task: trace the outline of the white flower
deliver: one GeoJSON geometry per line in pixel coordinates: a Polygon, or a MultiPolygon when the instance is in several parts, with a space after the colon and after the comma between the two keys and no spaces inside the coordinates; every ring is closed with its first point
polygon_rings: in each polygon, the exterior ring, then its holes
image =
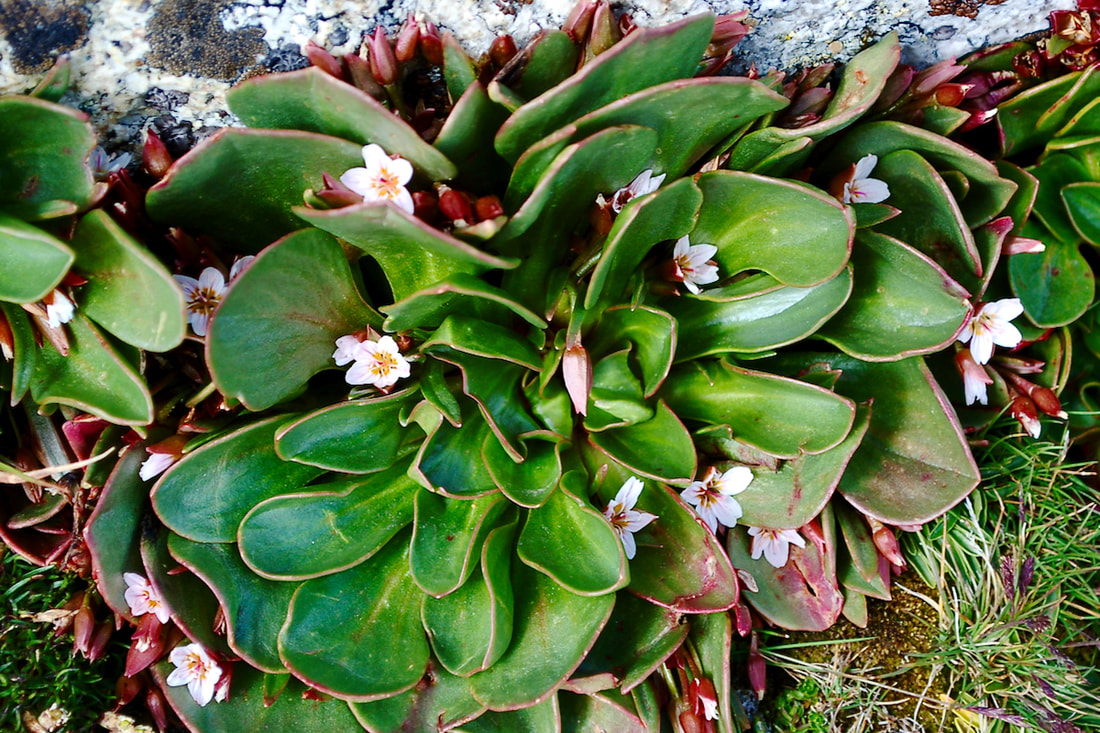
{"type": "Polygon", "coordinates": [[[636,477],[631,477],[625,482],[616,495],[608,504],[604,512],[624,546],[625,554],[628,559],[633,559],[636,553],[636,546],[633,534],[643,528],[656,519],[657,515],[633,509],[644,486],[643,482],[636,477]]]}
{"type": "Polygon", "coordinates": [[[189,322],[194,333],[200,337],[206,335],[210,318],[220,303],[226,289],[225,279],[222,273],[214,267],[205,267],[197,280],[188,276],[178,275],[173,276],[183,289],[187,303],[189,322]]]}
{"type": "Polygon", "coordinates": [[[176,460],[176,456],[166,453],[150,453],[148,458],[141,465],[139,471],[139,477],[144,481],[148,481],[157,476],[173,464],[176,460]]]}
{"type": "Polygon", "coordinates": [[[751,548],[751,558],[755,560],[760,558],[762,553],[769,564],[776,568],[781,568],[787,563],[789,556],[789,546],[793,544],[801,548],[805,548],[805,542],[795,529],[778,530],[756,527],[749,527],[748,532],[753,538],[751,548]]]}
{"type": "Polygon", "coordinates": [[[870,154],[858,160],[851,180],[843,184],[842,203],[878,203],[887,199],[890,194],[888,186],[884,181],[869,177],[877,163],[878,159],[876,155],[870,154]]]}
{"type": "Polygon", "coordinates": [[[53,328],[59,328],[63,324],[71,321],[74,314],[74,305],[71,300],[67,297],[59,290],[55,289],[42,301],[46,304],[46,310],[49,326],[53,328]]]}
{"type": "Polygon", "coordinates": [[[982,366],[974,360],[969,349],[961,349],[956,355],[956,364],[962,376],[965,395],[966,405],[971,405],[976,401],[983,405],[988,405],[987,386],[993,384],[993,380],[982,366]]]}
{"type": "Polygon", "coordinates": [[[170,616],[170,611],[163,599],[144,576],[134,573],[124,573],[123,578],[127,586],[124,597],[134,618],[152,612],[162,624],[168,623],[170,616]]]}
{"type": "Polygon", "coordinates": [[[413,167],[408,161],[401,158],[391,159],[379,144],[368,144],[362,150],[365,166],[349,169],[340,178],[341,183],[368,201],[391,201],[400,208],[411,214],[414,210],[413,200],[406,186],[413,174],[413,167]]]}
{"type": "Polygon", "coordinates": [[[965,325],[958,338],[961,343],[970,343],[970,352],[977,364],[986,364],[991,359],[994,344],[1008,348],[1015,348],[1022,339],[1021,332],[1009,322],[1023,312],[1023,307],[1019,298],[1008,298],[992,302],[984,303],[965,325]]]}
{"type": "Polygon", "coordinates": [[[616,191],[611,197],[610,206],[617,215],[627,203],[633,199],[641,197],[658,190],[667,174],[663,174],[654,177],[652,169],[647,169],[639,174],[629,185],[616,191]]]}
{"type": "MultiPolygon", "coordinates": [[[[408,377],[410,373],[410,364],[401,354],[397,345],[393,338],[387,335],[380,338],[377,342],[368,340],[359,344],[356,354],[351,354],[356,363],[348,370],[345,376],[347,383],[354,385],[372,385],[382,390],[395,384],[398,379],[408,377]]],[[[348,337],[342,337],[337,343],[338,347],[334,357],[338,361],[349,353],[345,346],[341,346],[341,340],[348,337]]]]}
{"type": "Polygon", "coordinates": [[[196,643],[174,648],[168,659],[177,667],[170,674],[166,681],[169,686],[178,686],[186,684],[191,695],[200,706],[205,706],[213,699],[216,685],[222,674],[220,666],[213,660],[202,646],[196,643]]]}
{"type": "Polygon", "coordinates": [[[234,280],[251,265],[255,259],[255,255],[248,255],[238,259],[232,266],[230,272],[230,281],[234,280]]]}
{"type": "Polygon", "coordinates": [[[694,481],[680,494],[684,501],[693,506],[712,532],[716,532],[719,523],[727,527],[733,527],[742,515],[742,508],[734,496],[744,491],[754,478],[750,469],[744,466],[737,466],[723,473],[718,471],[713,467],[709,468],[702,481],[694,481]]]}
{"type": "Polygon", "coordinates": [[[703,244],[691,245],[687,235],[677,241],[673,253],[673,272],[670,279],[682,282],[688,290],[694,294],[701,293],[699,285],[706,285],[718,281],[718,266],[709,260],[717,253],[717,247],[711,244],[703,244]]]}
{"type": "Polygon", "coordinates": [[[718,704],[717,700],[699,697],[704,709],[704,716],[706,720],[718,720],[718,704]]]}
{"type": "Polygon", "coordinates": [[[362,341],[354,335],[346,335],[339,338],[335,341],[337,348],[333,354],[333,358],[338,366],[343,366],[357,359],[361,353],[362,341]]]}

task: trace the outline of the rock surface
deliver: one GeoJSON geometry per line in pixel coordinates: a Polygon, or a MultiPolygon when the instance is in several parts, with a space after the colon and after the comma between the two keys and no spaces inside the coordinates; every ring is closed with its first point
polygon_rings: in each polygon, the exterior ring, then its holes
{"type": "MultiPolygon", "coordinates": [[[[91,114],[109,150],[132,144],[151,118],[157,129],[185,144],[197,131],[232,123],[224,102],[225,91],[241,78],[268,70],[287,70],[307,65],[298,48],[309,39],[339,54],[358,50],[365,34],[379,24],[393,31],[411,13],[455,34],[473,55],[482,54],[496,35],[510,32],[521,46],[541,28],[561,26],[575,0],[163,0],[0,0],[0,94],[25,92],[34,86],[59,53],[71,54],[74,96],[68,100],[91,114]]],[[[844,60],[885,33],[896,30],[906,47],[905,62],[923,64],[1046,29],[1049,12],[1076,6],[1072,0],[713,0],[629,0],[616,6],[642,25],[653,25],[709,9],[721,13],[747,9],[756,28],[737,48],[741,71],[754,61],[759,68],[791,69],[829,59],[844,60]]]]}

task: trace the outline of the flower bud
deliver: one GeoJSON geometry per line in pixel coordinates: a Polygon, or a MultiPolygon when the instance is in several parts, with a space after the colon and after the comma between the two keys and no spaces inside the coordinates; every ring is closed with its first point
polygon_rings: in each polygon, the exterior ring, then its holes
{"type": "Polygon", "coordinates": [[[153,129],[149,128],[146,132],[146,137],[143,147],[143,167],[149,175],[158,180],[164,177],[172,164],[173,160],[164,143],[153,129]]]}
{"type": "Polygon", "coordinates": [[[872,530],[872,539],[879,552],[894,566],[904,568],[906,563],[896,538],[891,529],[882,523],[871,517],[865,517],[872,530]]]}
{"type": "Polygon", "coordinates": [[[574,7],[563,26],[563,31],[567,33],[575,43],[581,43],[588,34],[596,7],[596,0],[581,0],[574,7]]]}
{"type": "Polygon", "coordinates": [[[1048,388],[1037,385],[1012,372],[1008,372],[1003,376],[1018,390],[1031,400],[1034,405],[1045,414],[1062,419],[1069,417],[1063,410],[1060,401],[1055,393],[1048,388]]]}
{"type": "Polygon", "coordinates": [[[504,34],[495,38],[490,47],[489,54],[492,61],[498,68],[502,68],[517,54],[518,50],[514,40],[510,35],[504,34]]]}
{"type": "Polygon", "coordinates": [[[575,412],[581,415],[587,415],[587,405],[592,386],[593,370],[591,360],[585,348],[578,341],[566,347],[562,360],[563,376],[567,392],[572,402],[575,412]]]}
{"type": "Polygon", "coordinates": [[[127,655],[124,673],[131,678],[148,667],[163,655],[167,649],[164,627],[154,613],[146,613],[140,619],[137,629],[133,633],[131,646],[127,655]]]}
{"type": "Polygon", "coordinates": [[[394,55],[398,62],[407,62],[415,57],[416,52],[420,37],[420,30],[419,25],[415,20],[412,13],[409,13],[405,23],[398,35],[395,45],[394,55]]]}
{"type": "Polygon", "coordinates": [[[369,62],[372,75],[377,82],[383,86],[389,86],[396,82],[398,70],[397,61],[392,47],[382,27],[378,26],[373,37],[369,42],[369,62]]]}
{"type": "Polygon", "coordinates": [[[116,682],[116,694],[115,711],[128,704],[140,693],[143,687],[142,681],[138,678],[125,675],[121,675],[116,682]]]}
{"type": "Polygon", "coordinates": [[[758,700],[763,700],[766,689],[766,662],[763,656],[758,652],[758,636],[754,633],[751,641],[747,664],[747,671],[751,687],[754,691],[758,700]]]}
{"type": "Polygon", "coordinates": [[[387,100],[388,96],[383,88],[376,82],[371,74],[369,63],[358,54],[350,53],[343,57],[353,84],[368,95],[379,101],[387,100]]]}
{"type": "Polygon", "coordinates": [[[73,644],[74,652],[79,652],[88,658],[92,639],[95,629],[95,618],[91,608],[87,605],[82,605],[76,612],[73,623],[74,640],[73,644]]]}
{"type": "Polygon", "coordinates": [[[311,40],[301,47],[302,53],[310,61],[311,65],[315,66],[332,76],[338,79],[342,79],[343,73],[341,64],[333,55],[319,46],[311,40]]]}
{"type": "Polygon", "coordinates": [[[1045,244],[1039,240],[1022,237],[1007,237],[1002,246],[1002,254],[1007,255],[1041,253],[1045,251],[1045,244]]]}
{"type": "Polygon", "coordinates": [[[475,202],[474,207],[475,215],[478,221],[495,218],[504,215],[504,210],[499,197],[495,195],[489,195],[478,198],[475,202]]]}
{"type": "Polygon", "coordinates": [[[703,722],[691,709],[687,709],[680,712],[677,719],[679,723],[680,730],[684,733],[707,733],[703,722]]]}
{"type": "Polygon", "coordinates": [[[443,216],[457,223],[461,221],[467,224],[472,222],[473,212],[470,202],[466,195],[446,186],[439,186],[439,209],[443,216]]]}
{"type": "Polygon", "coordinates": [[[14,337],[7,319],[4,314],[0,311],[0,352],[6,360],[10,360],[14,358],[14,337]]]}
{"type": "Polygon", "coordinates": [[[434,223],[438,213],[438,201],[433,193],[426,191],[416,191],[411,194],[414,205],[414,215],[418,218],[428,223],[434,223]]]}
{"type": "Polygon", "coordinates": [[[1010,413],[1014,419],[1018,421],[1028,434],[1035,438],[1039,438],[1041,427],[1036,406],[1034,402],[1029,398],[1023,395],[1017,395],[1012,401],[1010,405],[1010,413]]]}
{"type": "Polygon", "coordinates": [[[87,655],[88,661],[96,661],[102,657],[113,633],[113,627],[110,621],[105,621],[98,625],[92,638],[87,655]]]}
{"type": "Polygon", "coordinates": [[[158,730],[163,731],[168,729],[167,705],[163,695],[158,688],[151,686],[146,689],[145,703],[146,707],[152,716],[158,730]]]}
{"type": "Polygon", "coordinates": [[[443,41],[436,27],[433,23],[429,22],[421,27],[420,34],[420,49],[426,60],[431,64],[435,66],[441,66],[444,62],[443,41]]]}
{"type": "Polygon", "coordinates": [[[587,43],[586,58],[591,59],[611,48],[622,37],[609,4],[603,0],[597,4],[593,17],[590,36],[587,43]]]}

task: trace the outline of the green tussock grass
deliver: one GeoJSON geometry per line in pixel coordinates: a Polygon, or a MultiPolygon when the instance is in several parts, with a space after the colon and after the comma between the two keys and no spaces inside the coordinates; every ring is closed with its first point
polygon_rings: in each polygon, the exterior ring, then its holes
{"type": "Polygon", "coordinates": [[[0,717],[0,731],[9,732],[24,731],[23,713],[37,716],[54,705],[71,713],[71,720],[61,729],[69,731],[103,730],[94,723],[112,704],[115,681],[121,673],[125,650],[118,644],[101,660],[92,663],[73,653],[71,632],[55,636],[52,625],[33,619],[34,615],[59,607],[88,585],[86,581],[52,568],[37,568],[11,552],[5,552],[0,563],[0,717]]]}

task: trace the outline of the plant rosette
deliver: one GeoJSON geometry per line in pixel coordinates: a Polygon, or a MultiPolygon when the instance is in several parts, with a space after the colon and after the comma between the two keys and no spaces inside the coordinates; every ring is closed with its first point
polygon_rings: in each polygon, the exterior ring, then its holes
{"type": "Polygon", "coordinates": [[[890,569],[903,564],[892,529],[918,527],[964,499],[980,478],[954,410],[923,359],[953,346],[979,316],[1012,222],[1030,209],[1017,183],[979,155],[933,130],[876,110],[898,68],[899,42],[891,36],[852,59],[831,95],[765,79],[711,76],[743,32],[738,18],[698,15],[658,29],[614,21],[606,3],[580,4],[563,31],[547,31],[521,52],[502,41],[480,68],[448,37],[409,21],[395,48],[378,32],[367,60],[308,49],[313,68],[251,79],[230,92],[229,105],[247,127],[221,130],[168,167],[144,201],[149,216],[191,260],[238,265],[177,273],[191,335],[176,351],[190,398],[162,386],[156,415],[176,435],[132,448],[116,465],[85,533],[100,591],[113,610],[142,624],[143,655],[128,672],[149,664],[169,703],[192,730],[560,729],[657,730],[662,715],[651,680],[663,668],[678,715],[732,728],[728,662],[733,637],[764,621],[791,629],[824,629],[841,616],[865,623],[867,597],[888,598],[890,569]],[[170,650],[149,617],[127,602],[127,573],[190,640],[170,650]],[[792,99],[822,103],[788,119],[792,99]]]}

